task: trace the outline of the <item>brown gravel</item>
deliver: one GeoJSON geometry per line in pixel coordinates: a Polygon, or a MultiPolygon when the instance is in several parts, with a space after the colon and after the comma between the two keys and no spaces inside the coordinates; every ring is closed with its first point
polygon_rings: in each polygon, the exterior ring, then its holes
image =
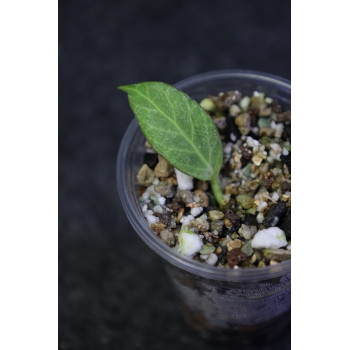
{"type": "Polygon", "coordinates": [[[227,260],[230,267],[232,268],[235,266],[237,266],[242,263],[246,260],[246,255],[239,249],[234,249],[232,250],[227,252],[227,260]]]}

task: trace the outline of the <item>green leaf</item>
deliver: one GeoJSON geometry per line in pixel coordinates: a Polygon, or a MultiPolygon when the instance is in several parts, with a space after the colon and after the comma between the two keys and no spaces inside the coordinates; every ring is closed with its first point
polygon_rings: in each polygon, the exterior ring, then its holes
{"type": "Polygon", "coordinates": [[[219,173],[223,158],[221,141],[217,130],[211,119],[196,101],[192,100],[188,95],[170,85],[159,82],[144,82],[120,87],[118,88],[128,93],[130,105],[139,123],[141,129],[152,147],[170,163],[184,173],[200,180],[210,180],[219,173]]]}

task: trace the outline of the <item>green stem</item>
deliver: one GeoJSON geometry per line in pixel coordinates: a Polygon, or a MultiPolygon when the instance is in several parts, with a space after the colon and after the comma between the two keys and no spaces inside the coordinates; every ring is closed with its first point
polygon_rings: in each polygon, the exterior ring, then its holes
{"type": "Polygon", "coordinates": [[[216,174],[210,181],[211,187],[214,194],[216,200],[220,207],[221,208],[223,204],[224,200],[224,196],[222,191],[220,183],[219,174],[216,174]]]}

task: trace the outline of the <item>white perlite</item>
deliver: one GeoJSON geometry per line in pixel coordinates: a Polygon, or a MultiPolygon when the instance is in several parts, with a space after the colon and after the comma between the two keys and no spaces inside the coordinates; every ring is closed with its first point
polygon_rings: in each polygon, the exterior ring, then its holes
{"type": "Polygon", "coordinates": [[[262,212],[267,206],[267,202],[263,201],[261,201],[257,208],[258,213],[259,212],[262,212]]]}
{"type": "Polygon", "coordinates": [[[270,227],[270,228],[262,230],[256,233],[254,237],[251,242],[252,248],[260,249],[261,248],[279,249],[279,248],[287,246],[288,243],[285,236],[284,231],[277,227],[270,227]]]}
{"type": "Polygon", "coordinates": [[[218,258],[216,254],[212,253],[211,253],[205,261],[207,264],[211,265],[215,265],[218,260],[218,258]]]}
{"type": "Polygon", "coordinates": [[[259,141],[256,140],[249,136],[248,136],[246,140],[248,147],[255,148],[253,147],[258,147],[259,145],[259,141]]]}
{"type": "Polygon", "coordinates": [[[192,190],[193,188],[193,177],[187,175],[183,173],[179,170],[175,168],[176,178],[177,176],[178,188],[180,190],[192,190]]]}
{"type": "Polygon", "coordinates": [[[215,265],[218,260],[218,258],[216,254],[215,253],[211,253],[211,254],[200,255],[200,258],[206,262],[208,264],[213,266],[214,265],[215,265]]]}
{"type": "Polygon", "coordinates": [[[178,252],[182,254],[189,257],[192,257],[198,252],[202,249],[203,245],[202,238],[198,235],[188,229],[182,229],[184,230],[180,231],[178,241],[179,239],[179,245],[178,252]]]}
{"type": "Polygon", "coordinates": [[[159,218],[151,214],[152,212],[153,211],[150,211],[146,212],[145,216],[147,221],[150,226],[153,224],[154,224],[159,221],[159,218]]]}
{"type": "Polygon", "coordinates": [[[231,154],[232,150],[232,148],[233,144],[230,142],[228,142],[224,148],[224,150],[223,148],[224,153],[229,154],[231,154]]]}
{"type": "Polygon", "coordinates": [[[282,153],[285,157],[286,156],[289,154],[289,151],[285,148],[282,149],[282,153]]]}
{"type": "Polygon", "coordinates": [[[163,210],[161,206],[159,205],[155,205],[157,206],[154,206],[153,210],[154,212],[162,214],[163,212],[163,210]]]}
{"type": "Polygon", "coordinates": [[[276,160],[280,161],[280,157],[282,150],[281,146],[279,144],[275,143],[271,143],[270,146],[271,150],[270,151],[270,157],[271,157],[275,160],[276,160]]]}
{"type": "Polygon", "coordinates": [[[158,203],[163,206],[165,204],[166,200],[166,198],[162,196],[159,196],[158,199],[158,203]]]}
{"type": "Polygon", "coordinates": [[[234,133],[230,133],[230,140],[234,142],[238,139],[237,138],[235,134],[234,133]]]}
{"type": "Polygon", "coordinates": [[[188,216],[182,216],[182,219],[181,217],[180,221],[183,225],[184,226],[189,226],[191,221],[194,220],[194,216],[190,215],[186,215],[188,216]]]}
{"type": "Polygon", "coordinates": [[[203,209],[202,207],[195,207],[191,209],[191,214],[194,218],[195,217],[202,213],[203,209]]]}

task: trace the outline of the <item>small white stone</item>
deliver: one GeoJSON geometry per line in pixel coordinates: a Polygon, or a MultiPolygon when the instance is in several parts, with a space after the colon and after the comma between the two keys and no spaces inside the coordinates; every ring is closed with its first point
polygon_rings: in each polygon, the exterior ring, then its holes
{"type": "Polygon", "coordinates": [[[252,130],[253,133],[257,135],[258,133],[259,135],[259,128],[257,127],[253,127],[252,130]]]}
{"type": "Polygon", "coordinates": [[[175,168],[176,178],[177,176],[178,188],[180,190],[192,190],[193,188],[193,177],[187,175],[183,173],[179,170],[175,168]]]}
{"type": "Polygon", "coordinates": [[[277,227],[270,227],[270,228],[262,230],[256,233],[254,237],[251,242],[253,248],[258,249],[264,248],[277,249],[284,247],[288,245],[288,243],[285,236],[284,231],[277,227]]]}
{"type": "Polygon", "coordinates": [[[265,101],[267,104],[271,104],[273,101],[273,99],[269,97],[267,97],[266,96],[265,101]]]}
{"type": "Polygon", "coordinates": [[[275,191],[272,195],[272,200],[276,202],[278,201],[280,197],[278,193],[276,192],[275,191]]]}
{"type": "Polygon", "coordinates": [[[159,213],[163,213],[163,210],[161,206],[160,205],[156,205],[155,207],[154,205],[153,211],[159,213]]]}
{"type": "Polygon", "coordinates": [[[229,114],[232,116],[237,116],[241,111],[240,107],[238,105],[234,104],[231,106],[230,106],[229,110],[229,114]]]}
{"type": "Polygon", "coordinates": [[[158,197],[158,202],[160,205],[164,205],[166,201],[166,198],[161,196],[158,197]]]}
{"type": "Polygon", "coordinates": [[[263,201],[258,205],[257,210],[258,212],[262,212],[265,207],[266,209],[267,203],[264,201],[263,201]]]}
{"type": "Polygon", "coordinates": [[[214,111],[215,109],[215,105],[213,101],[209,98],[207,98],[203,99],[200,103],[200,106],[207,111],[214,111]]]}
{"type": "Polygon", "coordinates": [[[207,259],[205,260],[207,264],[211,265],[215,265],[218,260],[218,258],[216,254],[212,253],[207,257],[207,259]]]}
{"type": "Polygon", "coordinates": [[[280,145],[276,143],[271,143],[270,146],[271,150],[270,151],[270,155],[273,159],[278,160],[280,160],[280,156],[282,151],[282,149],[280,145]]]}
{"type": "Polygon", "coordinates": [[[191,214],[194,218],[195,217],[202,213],[203,209],[202,207],[195,207],[191,209],[191,214]]]}
{"type": "Polygon", "coordinates": [[[258,97],[263,100],[265,96],[265,94],[261,92],[255,91],[254,90],[253,95],[254,97],[258,97]]]}
{"type": "Polygon", "coordinates": [[[282,174],[282,169],[278,168],[276,168],[272,169],[272,171],[274,176],[278,176],[278,175],[282,174]]]}
{"type": "Polygon", "coordinates": [[[233,268],[236,270],[239,269],[239,268],[236,264],[233,268]]]}
{"type": "Polygon", "coordinates": [[[154,224],[159,221],[159,218],[154,216],[150,214],[146,214],[145,216],[148,223],[150,225],[154,224]]]}
{"type": "Polygon", "coordinates": [[[256,226],[248,226],[244,224],[243,223],[238,231],[238,233],[242,236],[247,240],[251,239],[257,231],[257,230],[256,226]]]}
{"type": "Polygon", "coordinates": [[[285,157],[286,156],[289,154],[289,151],[285,148],[282,149],[282,153],[285,157]]]}
{"type": "Polygon", "coordinates": [[[259,145],[259,141],[256,140],[249,136],[248,136],[246,140],[248,147],[255,148],[253,147],[258,147],[259,145]]]}
{"type": "Polygon", "coordinates": [[[179,238],[179,246],[178,251],[182,254],[186,256],[192,257],[198,252],[202,249],[203,245],[202,238],[198,235],[187,229],[185,230],[180,231],[179,238]]]}
{"type": "Polygon", "coordinates": [[[158,185],[160,182],[158,178],[157,178],[153,181],[153,185],[158,185]]]}
{"type": "Polygon", "coordinates": [[[279,138],[282,136],[284,129],[284,127],[282,123],[279,123],[276,125],[274,137],[279,138]]]}
{"type": "Polygon", "coordinates": [[[184,226],[189,226],[191,221],[194,220],[194,216],[190,215],[186,215],[188,216],[183,216],[180,220],[180,221],[183,225],[184,226]]]}
{"type": "Polygon", "coordinates": [[[291,245],[289,245],[285,248],[290,251],[291,251],[291,245]]]}
{"type": "Polygon", "coordinates": [[[224,196],[224,200],[227,201],[229,201],[231,197],[231,195],[229,194],[225,194],[224,196]]]}
{"type": "Polygon", "coordinates": [[[142,207],[142,212],[145,213],[146,212],[148,208],[147,204],[144,204],[142,207]]]}
{"type": "Polygon", "coordinates": [[[257,219],[258,223],[262,223],[264,219],[264,216],[262,212],[259,212],[257,216],[257,219]]]}
{"type": "Polygon", "coordinates": [[[148,191],[146,190],[142,195],[142,199],[145,200],[147,200],[148,199],[150,195],[148,191]]]}
{"type": "Polygon", "coordinates": [[[206,214],[204,214],[202,215],[197,219],[205,220],[204,221],[208,219],[207,215],[206,214]]]}
{"type": "Polygon", "coordinates": [[[268,156],[267,159],[268,163],[272,164],[274,162],[274,158],[270,156],[268,156]]]}
{"type": "Polygon", "coordinates": [[[230,142],[228,142],[225,146],[223,150],[225,154],[230,154],[232,152],[232,148],[233,144],[230,142]]]}
{"type": "Polygon", "coordinates": [[[230,133],[230,137],[231,141],[235,142],[237,139],[236,135],[234,133],[230,133]]]}
{"type": "Polygon", "coordinates": [[[245,111],[248,109],[250,102],[250,98],[247,96],[246,96],[242,98],[239,104],[242,110],[245,111]]]}

